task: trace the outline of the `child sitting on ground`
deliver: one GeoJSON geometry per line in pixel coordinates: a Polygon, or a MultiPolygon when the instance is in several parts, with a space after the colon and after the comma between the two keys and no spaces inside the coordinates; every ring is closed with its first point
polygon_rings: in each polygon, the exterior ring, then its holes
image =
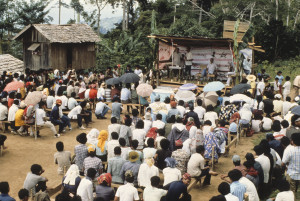
{"type": "Polygon", "coordinates": [[[58,170],[57,170],[59,175],[64,175],[69,168],[71,164],[71,152],[69,151],[64,151],[64,146],[63,142],[60,141],[56,143],[56,147],[57,151],[54,155],[55,164],[58,164],[58,170]]]}

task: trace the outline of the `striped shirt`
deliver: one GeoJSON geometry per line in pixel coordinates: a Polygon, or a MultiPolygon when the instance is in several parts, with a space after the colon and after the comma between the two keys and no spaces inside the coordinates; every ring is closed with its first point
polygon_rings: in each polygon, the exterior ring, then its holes
{"type": "Polygon", "coordinates": [[[284,153],[283,157],[282,162],[286,164],[288,163],[287,172],[288,175],[294,180],[300,180],[300,146],[292,146],[290,147],[284,151],[284,153]]]}
{"type": "Polygon", "coordinates": [[[244,185],[237,181],[235,181],[231,183],[230,186],[230,190],[231,194],[232,194],[238,197],[239,199],[239,201],[243,201],[244,197],[245,192],[246,194],[246,189],[245,185],[244,185]]]}

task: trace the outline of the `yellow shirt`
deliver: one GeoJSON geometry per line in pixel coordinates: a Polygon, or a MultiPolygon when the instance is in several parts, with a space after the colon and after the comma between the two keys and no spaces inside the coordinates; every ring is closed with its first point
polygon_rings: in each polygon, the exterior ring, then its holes
{"type": "Polygon", "coordinates": [[[24,109],[21,109],[17,110],[17,111],[15,115],[15,126],[19,126],[17,127],[25,125],[25,123],[23,119],[23,115],[24,109]]]}

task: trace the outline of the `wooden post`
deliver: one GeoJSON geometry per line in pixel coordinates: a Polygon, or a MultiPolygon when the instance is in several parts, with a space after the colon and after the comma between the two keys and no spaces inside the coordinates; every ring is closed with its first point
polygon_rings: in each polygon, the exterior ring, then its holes
{"type": "Polygon", "coordinates": [[[215,147],[212,147],[212,171],[214,168],[214,159],[215,151],[215,147]]]}
{"type": "Polygon", "coordinates": [[[157,70],[156,75],[156,83],[157,87],[159,84],[159,43],[158,39],[156,39],[157,45],[157,58],[156,63],[157,67],[156,65],[157,69],[156,67],[157,70]]]}

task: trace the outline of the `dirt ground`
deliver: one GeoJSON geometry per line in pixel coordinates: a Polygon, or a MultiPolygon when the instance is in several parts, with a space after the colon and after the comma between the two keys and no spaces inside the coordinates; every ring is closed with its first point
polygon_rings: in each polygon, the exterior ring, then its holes
{"type": "MultiPolygon", "coordinates": [[[[36,163],[41,165],[45,170],[43,175],[49,179],[48,186],[49,188],[53,188],[61,182],[62,177],[57,174],[57,167],[54,163],[53,155],[56,151],[55,143],[59,141],[64,142],[65,150],[68,150],[74,153],[74,147],[77,143],[76,136],[82,132],[88,133],[92,128],[89,128],[84,131],[78,129],[76,123],[72,123],[73,130],[64,134],[64,135],[59,138],[54,138],[49,129],[41,129],[41,135],[42,137],[35,140],[31,137],[23,137],[15,135],[6,134],[8,138],[5,145],[9,148],[3,151],[3,155],[0,159],[0,181],[8,181],[10,185],[10,195],[17,199],[18,190],[22,188],[26,175],[30,170],[30,166],[36,163]]],[[[221,157],[218,164],[217,163],[214,170],[221,174],[226,174],[233,166],[231,159],[232,155],[239,154],[243,160],[246,153],[251,151],[253,147],[253,139],[257,138],[257,134],[251,138],[242,138],[239,145],[235,148],[234,146],[230,151],[228,158],[221,157]]],[[[200,199],[203,201],[209,200],[212,196],[218,194],[217,189],[218,185],[223,181],[217,176],[212,178],[210,186],[200,186],[198,183],[191,192],[194,201],[200,199]]],[[[100,130],[107,129],[107,127],[110,123],[109,118],[105,120],[99,120],[93,118],[94,123],[91,126],[100,130]]],[[[110,117],[110,113],[106,116],[110,117]]]]}

